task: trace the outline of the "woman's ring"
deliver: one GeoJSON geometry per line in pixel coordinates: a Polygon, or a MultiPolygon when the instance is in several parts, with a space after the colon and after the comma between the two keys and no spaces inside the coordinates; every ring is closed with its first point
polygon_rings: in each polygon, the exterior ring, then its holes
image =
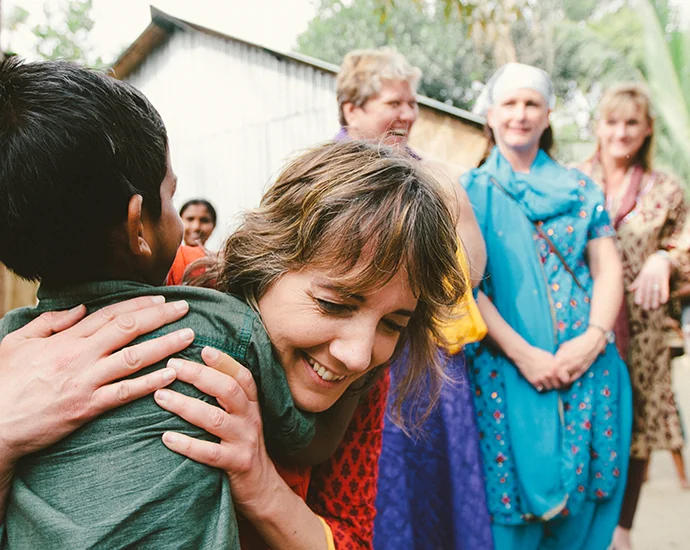
{"type": "Polygon", "coordinates": [[[542,385],[540,385],[536,387],[537,392],[541,393],[543,390],[544,389],[542,385]]]}
{"type": "Polygon", "coordinates": [[[657,291],[659,291],[660,287],[661,286],[657,283],[653,283],[655,284],[652,284],[652,290],[657,291]]]}

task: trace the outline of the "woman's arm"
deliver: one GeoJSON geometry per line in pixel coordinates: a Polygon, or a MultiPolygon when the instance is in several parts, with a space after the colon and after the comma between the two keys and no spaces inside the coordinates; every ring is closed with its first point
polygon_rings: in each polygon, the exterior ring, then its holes
{"type": "Polygon", "coordinates": [[[462,242],[467,256],[470,269],[470,275],[473,287],[477,287],[482,280],[487,261],[487,256],[485,242],[472,207],[469,201],[467,193],[461,185],[455,185],[454,189],[457,199],[458,210],[457,217],[456,231],[462,242]]]}
{"type": "Polygon", "coordinates": [[[549,390],[559,388],[567,381],[567,376],[562,373],[559,367],[558,361],[554,355],[537,347],[531,345],[507,323],[490,300],[482,291],[478,293],[477,304],[488,329],[488,336],[516,366],[524,377],[536,388],[540,391],[544,389],[549,390]]]}
{"type": "Polygon", "coordinates": [[[623,301],[623,266],[614,239],[609,237],[591,240],[587,246],[587,253],[588,263],[593,281],[593,287],[589,319],[589,323],[603,328],[607,331],[613,329],[623,301]]]}
{"type": "Polygon", "coordinates": [[[103,309],[83,319],[86,310],[83,305],[69,311],[45,313],[22,328],[6,336],[0,344],[0,378],[2,382],[2,398],[0,402],[0,521],[3,517],[15,464],[19,458],[44,448],[62,439],[84,424],[106,411],[137,399],[171,383],[177,374],[168,368],[133,379],[116,381],[189,346],[194,338],[193,332],[186,329],[113,353],[138,337],[184,316],[188,308],[186,302],[163,303],[163,297],[144,297],[130,300],[103,309]]]}
{"type": "Polygon", "coordinates": [[[606,345],[605,332],[612,330],[620,310],[623,298],[623,274],[622,265],[613,237],[605,237],[590,240],[587,246],[588,263],[593,281],[593,286],[588,329],[583,334],[564,343],[555,354],[560,361],[561,367],[569,374],[570,382],[575,381],[586,372],[606,345]]]}
{"type": "Polygon", "coordinates": [[[462,243],[470,269],[470,276],[473,288],[478,286],[483,277],[487,259],[485,242],[467,193],[462,185],[458,183],[459,176],[465,172],[465,168],[437,159],[430,160],[430,155],[424,153],[425,163],[436,172],[438,180],[446,193],[448,206],[456,220],[456,232],[462,243]]]}
{"type": "Polygon", "coordinates": [[[215,397],[222,408],[214,406],[166,389],[158,390],[154,395],[160,406],[221,439],[220,443],[198,440],[179,433],[166,432],[163,437],[164,444],[170,449],[194,460],[226,471],[229,479],[234,503],[239,512],[249,520],[273,550],[328,550],[328,542],[323,523],[299,496],[294,493],[277,472],[265,449],[256,385],[249,371],[234,360],[210,348],[203,348],[202,357],[212,368],[179,359],[170,360],[170,366],[176,370],[178,379],[194,385],[203,392],[215,397]]]}
{"type": "Polygon", "coordinates": [[[659,240],[657,244],[658,251],[651,254],[646,260],[636,278],[629,286],[627,290],[634,293],[634,302],[645,310],[656,309],[667,302],[670,296],[670,281],[672,274],[677,273],[681,280],[687,280],[690,276],[690,224],[688,216],[688,205],[680,185],[676,181],[669,182],[670,194],[670,203],[668,207],[668,214],[659,234],[659,240]]]}

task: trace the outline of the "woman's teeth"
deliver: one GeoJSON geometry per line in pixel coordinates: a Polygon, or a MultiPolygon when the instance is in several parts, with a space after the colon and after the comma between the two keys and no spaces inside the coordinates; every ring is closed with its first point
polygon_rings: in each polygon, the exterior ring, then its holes
{"type": "Polygon", "coordinates": [[[328,381],[339,381],[345,378],[345,376],[337,376],[322,366],[316,361],[312,358],[308,356],[307,360],[309,364],[312,368],[323,380],[328,381]]]}

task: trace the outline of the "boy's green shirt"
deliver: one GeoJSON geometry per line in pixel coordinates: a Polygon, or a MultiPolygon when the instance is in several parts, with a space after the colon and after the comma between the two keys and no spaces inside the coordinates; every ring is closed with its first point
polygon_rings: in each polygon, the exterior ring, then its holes
{"type": "MultiPolygon", "coordinates": [[[[201,439],[214,440],[205,431],[158,407],[150,395],[102,415],[55,445],[26,457],[18,464],[9,501],[0,548],[147,548],[240,549],[236,522],[228,481],[224,472],[195,462],[167,449],[160,440],[164,431],[176,431],[201,439]]],[[[289,454],[307,445],[314,435],[314,417],[295,408],[282,367],[273,356],[270,341],[258,318],[246,304],[232,296],[205,289],[188,287],[157,287],[126,281],[108,281],[77,286],[55,292],[43,288],[39,290],[39,306],[9,312],[0,323],[0,338],[24,325],[45,311],[63,310],[84,303],[90,312],[120,301],[143,295],[164,295],[168,301],[185,299],[190,305],[189,313],[183,319],[137,339],[134,344],[186,327],[195,331],[194,344],[176,356],[200,362],[200,350],[207,345],[228,353],[251,370],[258,386],[267,447],[275,454],[289,454]]],[[[170,387],[174,390],[215,404],[215,400],[186,384],[176,380],[170,387]]],[[[139,372],[136,376],[164,367],[164,361],[139,372]]]]}

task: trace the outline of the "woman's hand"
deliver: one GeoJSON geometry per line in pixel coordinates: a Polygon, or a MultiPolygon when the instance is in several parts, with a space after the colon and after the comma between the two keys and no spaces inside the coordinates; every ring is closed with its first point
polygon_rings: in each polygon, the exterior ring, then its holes
{"type": "Polygon", "coordinates": [[[588,370],[605,347],[606,340],[602,332],[594,328],[589,328],[586,332],[562,344],[554,355],[559,362],[559,367],[563,373],[567,376],[566,384],[570,384],[577,380],[588,370]]]}
{"type": "Polygon", "coordinates": [[[271,499],[276,481],[282,482],[265,449],[257,390],[251,372],[228,356],[210,348],[203,348],[202,357],[211,368],[192,362],[174,358],[168,363],[177,373],[177,379],[193,385],[201,391],[216,398],[221,408],[167,389],[159,390],[153,395],[160,406],[221,439],[219,443],[199,440],[179,433],[167,432],[163,435],[163,442],[170,449],[201,463],[224,470],[229,477],[234,504],[246,517],[251,517],[253,512],[267,506],[271,499]]]}
{"type": "Polygon", "coordinates": [[[645,262],[637,277],[627,290],[634,293],[634,301],[637,305],[641,305],[644,310],[657,309],[661,305],[667,303],[670,291],[669,286],[671,271],[671,264],[669,260],[660,254],[654,252],[645,262]]]}
{"type": "Polygon", "coordinates": [[[69,311],[45,313],[22,328],[6,336],[0,344],[0,378],[2,382],[2,398],[0,402],[0,466],[5,469],[21,457],[53,444],[105,411],[135,400],[170,383],[177,376],[173,369],[166,368],[135,379],[116,381],[189,346],[194,338],[193,331],[185,329],[112,353],[138,337],[184,316],[189,308],[186,302],[163,303],[163,297],[141,297],[104,308],[83,319],[86,309],[80,306],[69,311]]]}
{"type": "Polygon", "coordinates": [[[198,440],[179,433],[165,432],[163,442],[170,449],[198,462],[225,470],[228,476],[234,505],[253,525],[269,546],[276,550],[319,550],[328,548],[326,532],[321,521],[300,497],[292,491],[278,473],[265,448],[257,391],[253,378],[248,370],[228,356],[210,348],[203,348],[202,358],[210,368],[192,362],[176,359],[170,360],[169,365],[176,370],[178,379],[194,385],[203,392],[216,398],[221,408],[167,389],[157,390],[155,397],[160,406],[221,439],[220,443],[198,440]]]}
{"type": "Polygon", "coordinates": [[[557,357],[553,354],[534,346],[528,346],[522,352],[512,358],[522,375],[539,391],[557,389],[568,383],[568,376],[560,367],[560,363],[557,357]]]}

